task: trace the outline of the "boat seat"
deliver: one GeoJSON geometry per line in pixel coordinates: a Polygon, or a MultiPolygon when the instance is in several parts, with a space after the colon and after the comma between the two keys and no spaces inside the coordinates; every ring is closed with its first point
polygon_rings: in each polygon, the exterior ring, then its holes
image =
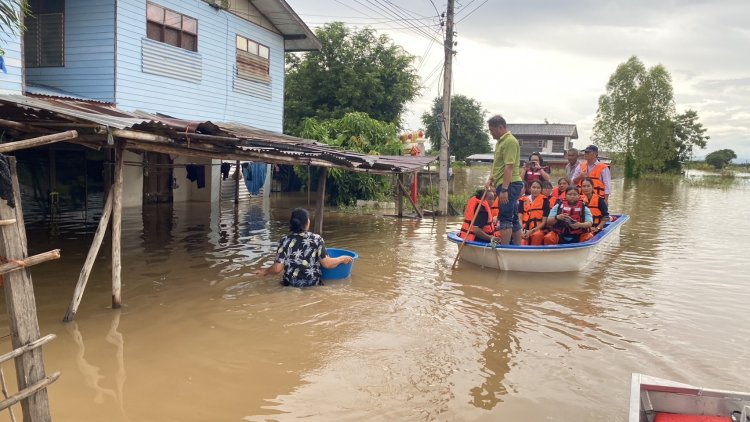
{"type": "Polygon", "coordinates": [[[654,422],[732,422],[731,417],[717,416],[695,415],[691,415],[668,413],[657,413],[654,422]]]}

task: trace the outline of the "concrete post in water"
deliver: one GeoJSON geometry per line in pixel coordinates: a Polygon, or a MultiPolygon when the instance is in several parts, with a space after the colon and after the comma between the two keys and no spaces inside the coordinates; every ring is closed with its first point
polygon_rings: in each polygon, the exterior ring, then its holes
{"type": "Polygon", "coordinates": [[[116,150],[116,159],[114,175],[112,214],[112,308],[116,309],[121,307],[121,244],[122,210],[123,179],[124,155],[124,141],[118,140],[116,150]]]}
{"type": "Polygon", "coordinates": [[[325,193],[327,174],[327,168],[321,167],[319,172],[318,189],[318,196],[316,205],[315,226],[314,232],[322,235],[323,222],[323,218],[325,198],[325,193]]]}
{"type": "MultiPolygon", "coordinates": [[[[26,268],[5,274],[3,285],[8,312],[12,347],[18,349],[41,338],[36,311],[35,299],[30,271],[26,268]]],[[[25,229],[16,170],[16,161],[14,157],[7,157],[13,190],[7,193],[15,198],[15,208],[11,208],[4,199],[0,199],[0,219],[5,220],[16,219],[16,224],[0,226],[0,255],[10,260],[23,261],[27,256],[25,229]]],[[[37,347],[15,358],[15,363],[18,388],[22,390],[42,381],[46,378],[42,353],[42,349],[37,347]]],[[[47,390],[43,388],[23,399],[21,403],[24,421],[51,421],[47,390]]]]}

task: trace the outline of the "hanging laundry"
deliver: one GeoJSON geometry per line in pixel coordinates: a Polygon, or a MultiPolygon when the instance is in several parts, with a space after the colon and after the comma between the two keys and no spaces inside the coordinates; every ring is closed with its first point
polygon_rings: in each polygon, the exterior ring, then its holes
{"type": "Polygon", "coordinates": [[[197,182],[197,186],[200,190],[205,187],[205,166],[201,165],[191,164],[186,164],[185,166],[187,173],[187,178],[188,180],[197,182]]]}
{"type": "Polygon", "coordinates": [[[223,163],[222,162],[221,167],[222,180],[227,180],[231,168],[231,164],[229,163],[223,163]]]}
{"type": "Polygon", "coordinates": [[[258,195],[265,182],[267,164],[263,163],[250,162],[250,163],[242,163],[242,172],[244,181],[247,188],[251,195],[258,195]]]}

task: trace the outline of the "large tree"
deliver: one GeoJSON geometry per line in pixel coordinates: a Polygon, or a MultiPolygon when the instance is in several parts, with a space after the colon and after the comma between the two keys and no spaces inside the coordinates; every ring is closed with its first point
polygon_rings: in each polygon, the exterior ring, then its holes
{"type": "Polygon", "coordinates": [[[667,170],[679,170],[681,167],[681,162],[689,161],[692,159],[694,146],[705,150],[708,141],[710,137],[704,134],[708,131],[698,120],[699,118],[696,110],[688,109],[684,113],[676,115],[673,122],[673,143],[676,149],[677,154],[672,161],[667,162],[666,167],[667,170]]]}
{"type": "Polygon", "coordinates": [[[317,29],[316,34],[322,45],[321,50],[304,53],[300,55],[288,54],[287,59],[285,90],[285,113],[284,132],[299,136],[302,132],[304,119],[314,117],[320,120],[337,119],[350,112],[364,112],[374,119],[398,125],[400,116],[405,109],[406,103],[415,98],[419,90],[419,78],[412,64],[414,57],[408,54],[385,35],[379,35],[371,29],[352,30],[340,22],[334,22],[317,29]]]}
{"type": "Polygon", "coordinates": [[[662,171],[666,169],[666,163],[675,159],[678,153],[673,141],[672,131],[675,108],[670,74],[661,64],[647,69],[637,57],[633,56],[624,63],[620,64],[607,83],[607,92],[599,98],[599,106],[592,136],[593,140],[601,146],[624,157],[626,177],[638,177],[643,170],[662,171]]]}
{"type": "Polygon", "coordinates": [[[737,158],[737,157],[734,151],[730,149],[723,149],[712,152],[707,155],[705,160],[707,164],[712,166],[717,169],[721,169],[727,166],[732,160],[737,158]]]}
{"type": "MultiPolygon", "coordinates": [[[[485,117],[487,113],[478,101],[462,95],[451,96],[451,108],[449,150],[449,155],[454,155],[457,160],[462,160],[473,154],[480,153],[487,153],[491,151],[489,136],[485,128],[485,117]]],[[[440,146],[441,134],[438,117],[442,112],[442,97],[434,99],[432,110],[422,114],[422,122],[426,128],[426,134],[429,138],[433,150],[438,150],[440,146]]]]}

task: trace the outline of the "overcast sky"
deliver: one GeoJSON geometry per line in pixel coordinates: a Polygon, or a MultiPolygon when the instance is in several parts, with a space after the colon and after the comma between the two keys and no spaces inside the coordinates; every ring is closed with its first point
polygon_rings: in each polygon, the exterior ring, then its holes
{"type": "MultiPolygon", "coordinates": [[[[457,2],[457,54],[454,59],[453,94],[462,94],[478,100],[490,114],[501,113],[511,123],[542,123],[546,117],[549,122],[577,124],[579,137],[575,145],[581,147],[588,144],[597,108],[598,97],[604,93],[607,81],[618,65],[634,54],[648,67],[661,63],[672,75],[677,112],[690,108],[696,109],[711,138],[707,149],[695,153],[700,156],[717,149],[732,148],[743,161],[750,159],[750,1],[633,0],[508,1],[502,0],[462,0],[457,2]]],[[[357,27],[369,26],[389,36],[418,59],[414,62],[424,84],[423,95],[411,105],[404,123],[413,130],[421,127],[420,116],[441,92],[442,46],[428,38],[431,33],[441,41],[437,11],[444,12],[446,0],[286,0],[311,28],[333,21],[342,21],[357,27]]]]}

